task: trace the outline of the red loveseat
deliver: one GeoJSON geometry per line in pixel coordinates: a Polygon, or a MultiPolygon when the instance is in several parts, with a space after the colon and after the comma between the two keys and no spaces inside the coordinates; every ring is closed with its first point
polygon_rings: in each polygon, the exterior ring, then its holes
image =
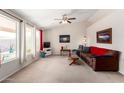
{"type": "Polygon", "coordinates": [[[90,49],[88,53],[81,52],[80,55],[80,56],[89,66],[93,68],[93,70],[98,71],[118,71],[119,67],[119,56],[120,52],[118,51],[108,49],[102,48],[92,46],[88,48],[90,49]]]}

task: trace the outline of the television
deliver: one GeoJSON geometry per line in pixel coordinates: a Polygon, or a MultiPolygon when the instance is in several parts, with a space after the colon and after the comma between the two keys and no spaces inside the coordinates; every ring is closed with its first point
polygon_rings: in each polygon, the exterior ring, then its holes
{"type": "Polygon", "coordinates": [[[43,42],[43,47],[46,48],[50,48],[50,42],[43,42]]]}

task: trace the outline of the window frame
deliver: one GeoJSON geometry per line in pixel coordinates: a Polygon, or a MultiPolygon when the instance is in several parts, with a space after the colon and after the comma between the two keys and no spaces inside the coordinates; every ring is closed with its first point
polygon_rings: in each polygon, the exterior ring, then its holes
{"type": "Polygon", "coordinates": [[[18,19],[11,15],[10,15],[2,10],[0,10],[0,14],[6,17],[7,17],[8,21],[10,18],[11,21],[15,21],[16,23],[16,57],[15,57],[11,59],[6,61],[7,62],[3,62],[0,64],[4,64],[10,62],[14,60],[18,60],[17,59],[19,60],[20,56],[20,50],[21,52],[20,47],[20,39],[21,35],[20,37],[21,24],[20,26],[21,20],[18,19]]]}
{"type": "Polygon", "coordinates": [[[36,53],[40,52],[40,30],[38,29],[36,29],[36,53]],[[39,31],[39,50],[37,52],[37,31],[39,31]]]}
{"type": "Polygon", "coordinates": [[[34,51],[35,47],[34,49],[35,46],[34,41],[33,37],[34,39],[34,35],[35,29],[34,31],[34,26],[30,25],[29,23],[25,22],[25,55],[26,57],[30,55],[33,55],[35,50],[34,51]],[[32,53],[27,54],[27,44],[26,40],[27,42],[26,31],[26,26],[28,26],[32,28],[32,33],[31,31],[32,35],[31,34],[32,37],[32,53]]]}

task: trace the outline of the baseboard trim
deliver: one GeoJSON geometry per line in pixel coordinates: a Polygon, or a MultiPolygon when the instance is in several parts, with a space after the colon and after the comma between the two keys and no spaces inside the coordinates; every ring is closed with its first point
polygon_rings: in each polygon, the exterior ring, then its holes
{"type": "Polygon", "coordinates": [[[60,54],[53,54],[53,56],[60,56],[60,54]]]}
{"type": "Polygon", "coordinates": [[[1,83],[3,81],[15,73],[22,69],[21,67],[20,69],[18,69],[15,71],[9,74],[1,79],[0,80],[1,83]]]}
{"type": "Polygon", "coordinates": [[[124,75],[124,73],[120,71],[117,71],[122,75],[124,75]]]}

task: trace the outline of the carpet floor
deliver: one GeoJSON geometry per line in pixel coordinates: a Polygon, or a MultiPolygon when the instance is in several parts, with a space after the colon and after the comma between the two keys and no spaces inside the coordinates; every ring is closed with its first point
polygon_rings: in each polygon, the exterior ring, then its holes
{"type": "Polygon", "coordinates": [[[92,70],[89,66],[82,61],[80,60],[78,61],[82,64],[80,65],[76,65],[74,64],[70,66],[69,65],[71,62],[71,60],[68,60],[68,57],[62,56],[51,56],[41,59],[40,60],[35,62],[21,70],[16,73],[5,80],[4,79],[3,83],[117,83],[115,82],[119,83],[124,82],[124,76],[117,72],[96,72],[92,70]]]}

